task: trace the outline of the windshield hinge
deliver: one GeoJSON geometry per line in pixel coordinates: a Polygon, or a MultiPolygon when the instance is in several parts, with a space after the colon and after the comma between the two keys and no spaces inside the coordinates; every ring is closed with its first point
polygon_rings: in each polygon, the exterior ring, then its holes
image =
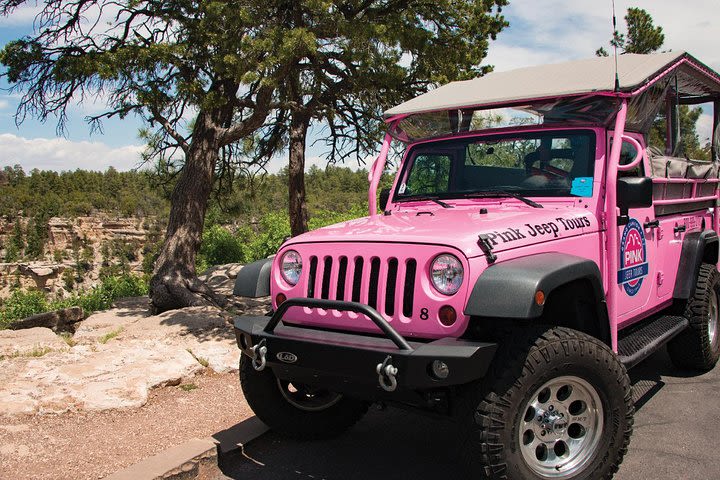
{"type": "Polygon", "coordinates": [[[485,234],[479,234],[477,244],[487,258],[488,263],[494,263],[496,259],[496,255],[492,252],[493,248],[490,242],[489,237],[485,234]]]}

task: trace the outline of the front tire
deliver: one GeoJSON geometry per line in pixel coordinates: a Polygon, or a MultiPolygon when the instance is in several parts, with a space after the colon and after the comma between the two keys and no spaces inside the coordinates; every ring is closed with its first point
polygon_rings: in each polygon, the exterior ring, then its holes
{"type": "Polygon", "coordinates": [[[340,394],[278,379],[269,368],[259,372],[253,368],[251,359],[245,355],[241,355],[240,364],[240,383],[246,400],[257,416],[269,427],[287,436],[299,439],[318,439],[331,438],[339,435],[359,421],[368,410],[367,402],[349,398],[340,394]]]}
{"type": "Polygon", "coordinates": [[[720,275],[714,265],[704,263],[700,268],[694,296],[686,304],[684,315],[689,321],[690,326],[684,331],[669,342],[667,347],[670,358],[677,367],[703,371],[708,371],[714,368],[720,357],[720,275]]]}
{"type": "Polygon", "coordinates": [[[616,473],[627,449],[632,431],[634,410],[629,379],[626,371],[613,352],[599,340],[568,328],[550,327],[539,332],[517,331],[505,338],[486,378],[482,381],[470,386],[461,407],[462,423],[466,431],[464,459],[472,475],[488,479],[609,479],[616,473]]]}

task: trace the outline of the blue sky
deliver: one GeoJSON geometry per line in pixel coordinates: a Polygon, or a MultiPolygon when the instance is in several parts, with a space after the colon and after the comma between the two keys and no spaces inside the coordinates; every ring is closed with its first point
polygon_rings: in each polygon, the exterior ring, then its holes
{"type": "MultiPolygon", "coordinates": [[[[104,169],[111,165],[121,170],[130,169],[137,164],[143,146],[136,133],[141,124],[137,118],[116,119],[104,122],[104,134],[92,134],[84,119],[87,115],[100,113],[102,106],[89,101],[71,106],[66,136],[60,138],[56,133],[56,123],[52,118],[44,124],[29,118],[18,127],[13,117],[18,100],[17,96],[0,91],[0,166],[19,163],[26,171],[34,168],[64,170],[79,168],[104,169]]],[[[511,0],[504,13],[510,24],[491,45],[489,54],[483,63],[494,65],[496,70],[505,70],[525,66],[591,57],[599,46],[606,46],[611,34],[611,0],[511,0]]],[[[645,8],[665,31],[665,48],[688,51],[715,70],[720,72],[720,51],[717,47],[717,27],[720,23],[720,9],[716,0],[695,0],[681,4],[675,0],[615,0],[619,25],[624,25],[622,18],[629,6],[645,8]]],[[[0,46],[31,31],[37,7],[23,8],[10,18],[0,19],[0,46]]],[[[308,164],[324,165],[322,145],[308,147],[308,164]]],[[[702,137],[708,136],[711,123],[709,115],[702,115],[699,128],[702,137]]],[[[285,162],[285,158],[276,158],[269,168],[274,171],[285,162]]],[[[6,83],[0,81],[0,87],[7,87],[6,83]]]]}

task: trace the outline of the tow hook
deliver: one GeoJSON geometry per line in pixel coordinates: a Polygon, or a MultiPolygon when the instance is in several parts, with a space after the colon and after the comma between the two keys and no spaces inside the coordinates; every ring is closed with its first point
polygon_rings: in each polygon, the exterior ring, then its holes
{"type": "Polygon", "coordinates": [[[258,344],[253,346],[251,349],[253,353],[252,360],[252,365],[255,370],[259,372],[264,370],[266,365],[266,358],[267,348],[265,344],[265,339],[262,339],[258,344]]]}
{"type": "Polygon", "coordinates": [[[398,369],[392,365],[392,356],[387,356],[384,361],[376,366],[376,371],[378,374],[378,380],[381,387],[388,392],[392,392],[396,390],[397,386],[397,381],[396,376],[398,372],[398,369]]]}

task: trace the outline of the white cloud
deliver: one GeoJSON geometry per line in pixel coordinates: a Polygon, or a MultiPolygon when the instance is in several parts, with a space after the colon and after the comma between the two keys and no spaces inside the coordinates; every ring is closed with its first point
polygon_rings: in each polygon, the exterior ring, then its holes
{"type": "Polygon", "coordinates": [[[486,60],[482,63],[494,65],[495,71],[504,71],[524,67],[552,63],[557,63],[559,60],[557,54],[549,51],[538,51],[528,47],[516,45],[510,45],[499,44],[493,45],[486,60]]]}
{"type": "MultiPolygon", "coordinates": [[[[515,0],[502,10],[511,27],[499,34],[497,41],[491,43],[488,56],[484,63],[492,64],[500,71],[526,66],[592,57],[599,46],[609,49],[608,42],[612,34],[612,13],[609,1],[585,0],[515,0]]],[[[696,0],[680,7],[676,0],[616,0],[616,13],[619,29],[624,30],[624,17],[628,7],[639,7],[649,12],[656,25],[662,26],[665,34],[664,49],[685,50],[716,70],[720,70],[720,50],[716,48],[716,26],[720,21],[720,11],[717,7],[717,0],[696,0]]]]}
{"type": "MultiPolygon", "coordinates": [[[[71,141],[61,138],[39,138],[29,139],[12,134],[0,134],[0,168],[20,164],[26,172],[33,169],[61,171],[79,169],[103,171],[111,166],[122,172],[139,166],[144,145],[130,145],[113,148],[101,142],[71,141]]],[[[266,166],[267,172],[276,173],[288,164],[288,156],[279,156],[272,159],[266,166]]],[[[324,169],[328,164],[325,158],[318,156],[306,156],[306,171],[315,166],[324,169]]],[[[339,165],[354,169],[363,168],[354,161],[339,165]]],[[[373,158],[368,158],[366,168],[372,163],[373,158]]]]}
{"type": "Polygon", "coordinates": [[[8,108],[9,106],[9,102],[6,100],[4,100],[0,99],[0,110],[4,110],[8,108]]]}
{"type": "Polygon", "coordinates": [[[140,145],[130,145],[117,148],[113,148],[101,142],[90,142],[86,141],[76,142],[70,141],[63,138],[40,138],[28,139],[8,133],[0,134],[0,166],[19,164],[27,171],[34,168],[59,171],[68,170],[73,170],[78,168],[90,170],[104,170],[111,166],[119,170],[128,170],[138,166],[144,146],[140,145]]]}
{"type": "MultiPolygon", "coordinates": [[[[713,122],[712,117],[709,113],[703,113],[699,118],[696,125],[696,130],[702,146],[709,142],[712,134],[712,128],[713,122]]],[[[703,108],[704,111],[707,112],[707,109],[703,108]]]]}
{"type": "Polygon", "coordinates": [[[696,0],[682,4],[669,0],[622,0],[617,3],[619,21],[624,17],[625,11],[628,7],[633,6],[643,8],[651,14],[656,24],[662,26],[665,34],[665,40],[664,49],[685,50],[715,70],[720,70],[720,52],[717,47],[717,26],[720,21],[720,11],[717,0],[696,0]]]}
{"type": "Polygon", "coordinates": [[[32,2],[29,4],[24,4],[14,10],[12,14],[6,17],[0,17],[0,28],[23,26],[28,26],[32,25],[37,15],[41,12],[43,7],[42,4],[33,4],[32,2]]]}

